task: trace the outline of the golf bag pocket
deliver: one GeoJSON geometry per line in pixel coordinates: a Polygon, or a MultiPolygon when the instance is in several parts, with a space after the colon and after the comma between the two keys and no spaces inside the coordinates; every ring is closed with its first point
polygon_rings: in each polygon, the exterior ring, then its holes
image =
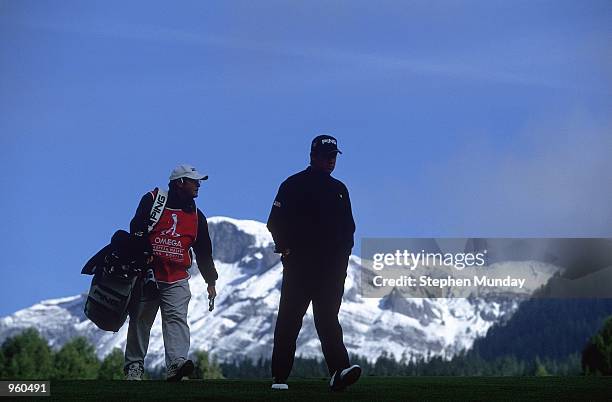
{"type": "Polygon", "coordinates": [[[85,315],[101,329],[107,331],[117,332],[125,322],[128,314],[128,308],[132,294],[134,288],[137,280],[136,276],[128,277],[114,276],[103,272],[94,275],[84,309],[85,315]]]}

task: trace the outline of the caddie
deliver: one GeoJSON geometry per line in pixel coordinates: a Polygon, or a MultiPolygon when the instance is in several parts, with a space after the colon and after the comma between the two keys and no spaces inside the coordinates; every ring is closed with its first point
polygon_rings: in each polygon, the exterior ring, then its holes
{"type": "Polygon", "coordinates": [[[187,320],[188,306],[191,296],[188,280],[190,276],[188,269],[192,264],[193,253],[199,269],[208,286],[207,290],[209,299],[213,299],[216,295],[215,282],[218,276],[212,257],[212,247],[206,217],[196,206],[195,199],[198,195],[201,181],[207,180],[208,176],[197,171],[193,166],[182,164],[172,170],[169,180],[169,190],[165,192],[157,188],[144,195],[130,224],[130,232],[134,235],[148,238],[153,250],[153,271],[158,288],[153,297],[140,298],[131,306],[124,365],[125,379],[130,380],[142,380],[144,371],[144,361],[148,348],[150,332],[158,310],[161,309],[162,327],[165,352],[165,359],[168,381],[179,381],[185,376],[190,375],[194,368],[194,364],[188,357],[190,342],[190,332],[187,320]]]}

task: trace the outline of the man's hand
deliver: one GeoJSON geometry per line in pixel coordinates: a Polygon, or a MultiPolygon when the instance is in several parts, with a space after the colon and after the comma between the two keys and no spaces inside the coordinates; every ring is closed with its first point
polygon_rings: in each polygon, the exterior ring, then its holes
{"type": "Polygon", "coordinates": [[[209,285],[207,288],[208,295],[208,299],[212,299],[216,297],[217,294],[216,289],[214,285],[209,285]]]}
{"type": "Polygon", "coordinates": [[[209,311],[213,311],[214,309],[214,303],[216,295],[216,290],[214,285],[209,285],[207,288],[208,293],[209,305],[209,311]]]}

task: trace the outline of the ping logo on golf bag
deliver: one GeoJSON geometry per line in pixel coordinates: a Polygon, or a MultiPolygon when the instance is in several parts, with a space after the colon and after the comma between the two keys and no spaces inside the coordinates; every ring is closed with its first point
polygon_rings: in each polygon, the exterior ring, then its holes
{"type": "Polygon", "coordinates": [[[119,307],[121,301],[117,298],[113,297],[108,293],[103,291],[99,286],[95,286],[91,294],[92,298],[98,302],[113,308],[119,307]]]}
{"type": "Polygon", "coordinates": [[[162,215],[167,201],[168,195],[165,191],[157,188],[151,193],[154,197],[153,205],[150,212],[148,227],[148,232],[150,233],[158,222],[162,215]]]}
{"type": "Polygon", "coordinates": [[[84,311],[86,316],[102,330],[117,332],[125,322],[128,314],[128,308],[131,298],[132,290],[137,280],[136,276],[129,278],[119,278],[103,273],[99,273],[94,276],[90,290],[85,305],[84,311]]]}
{"type": "Polygon", "coordinates": [[[159,219],[159,215],[163,212],[163,210],[166,200],[166,196],[162,194],[160,194],[155,200],[155,204],[151,212],[151,213],[150,217],[152,221],[156,221],[159,219]]]}

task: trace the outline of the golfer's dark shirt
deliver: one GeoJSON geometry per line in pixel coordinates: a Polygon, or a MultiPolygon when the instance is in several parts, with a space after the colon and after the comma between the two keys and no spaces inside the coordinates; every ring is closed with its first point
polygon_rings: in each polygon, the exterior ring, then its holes
{"type": "Polygon", "coordinates": [[[325,258],[332,256],[349,256],[353,245],[353,238],[355,227],[348,190],[342,182],[325,173],[320,173],[308,168],[288,178],[281,184],[274,202],[267,224],[275,242],[277,253],[290,248],[292,254],[325,258]]]}

